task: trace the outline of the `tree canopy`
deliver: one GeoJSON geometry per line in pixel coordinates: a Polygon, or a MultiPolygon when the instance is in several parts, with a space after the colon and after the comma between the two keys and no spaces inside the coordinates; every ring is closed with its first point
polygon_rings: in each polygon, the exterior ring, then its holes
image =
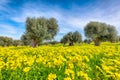
{"type": "Polygon", "coordinates": [[[62,37],[61,42],[65,44],[68,43],[69,43],[70,46],[73,46],[75,42],[76,44],[78,41],[78,43],[82,42],[82,38],[81,34],[77,31],[73,32],[74,33],[70,32],[63,36],[63,39],[62,37]]]}
{"type": "Polygon", "coordinates": [[[13,42],[13,39],[9,37],[4,36],[0,36],[0,45],[3,46],[11,46],[13,42]]]}
{"type": "Polygon", "coordinates": [[[31,46],[35,47],[39,44],[37,43],[44,41],[42,40],[46,40],[53,39],[56,34],[58,33],[59,29],[57,22],[58,21],[54,18],[47,19],[43,17],[35,18],[30,18],[28,17],[26,21],[26,30],[24,36],[25,36],[24,39],[26,36],[26,39],[31,40],[31,46]]]}
{"type": "Polygon", "coordinates": [[[9,46],[19,46],[23,45],[22,41],[20,40],[15,40],[10,37],[2,36],[0,36],[0,46],[4,46],[2,47],[9,46]]]}
{"type": "Polygon", "coordinates": [[[105,23],[99,22],[90,22],[85,26],[84,30],[85,32],[85,36],[92,39],[97,47],[98,46],[99,46],[101,41],[111,41],[112,42],[116,40],[117,36],[117,32],[114,26],[112,25],[110,25],[105,23]]]}

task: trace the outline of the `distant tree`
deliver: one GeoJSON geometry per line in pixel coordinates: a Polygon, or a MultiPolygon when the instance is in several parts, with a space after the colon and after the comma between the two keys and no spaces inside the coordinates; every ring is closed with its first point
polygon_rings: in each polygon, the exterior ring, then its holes
{"type": "Polygon", "coordinates": [[[64,35],[60,42],[64,44],[64,45],[69,42],[68,35],[64,35]]]}
{"type": "Polygon", "coordinates": [[[11,46],[13,43],[13,39],[8,37],[6,37],[5,40],[7,44],[7,46],[11,46]]]}
{"type": "Polygon", "coordinates": [[[73,34],[73,39],[74,41],[72,42],[77,43],[78,41],[78,43],[82,42],[82,35],[77,31],[76,30],[73,34]]]}
{"type": "Polygon", "coordinates": [[[13,39],[9,37],[0,36],[0,46],[11,46],[13,43],[13,39]]]}
{"type": "Polygon", "coordinates": [[[0,37],[0,46],[5,46],[5,43],[2,37],[0,37]]]}
{"type": "Polygon", "coordinates": [[[70,32],[66,35],[68,35],[69,43],[69,45],[72,46],[75,44],[73,43],[82,42],[82,38],[81,34],[77,31],[73,32],[75,33],[70,32]]]}
{"type": "Polygon", "coordinates": [[[13,46],[22,46],[23,44],[21,40],[13,40],[13,46]]]}
{"type": "Polygon", "coordinates": [[[73,32],[75,33],[70,32],[68,33],[64,36],[63,37],[61,40],[61,42],[65,44],[68,43],[69,43],[69,46],[73,46],[75,42],[76,44],[78,41],[78,43],[82,42],[82,38],[81,34],[77,31],[73,32]]]}
{"type": "Polygon", "coordinates": [[[37,47],[39,42],[43,42],[41,41],[46,40],[53,39],[55,35],[56,35],[58,31],[58,27],[56,19],[53,18],[47,19],[43,17],[39,17],[41,18],[27,18],[26,23],[26,31],[24,35],[28,38],[26,39],[29,39],[31,42],[31,46],[33,47],[37,47]]]}
{"type": "Polygon", "coordinates": [[[107,23],[95,22],[92,22],[88,23],[84,29],[85,33],[85,36],[92,39],[97,47],[98,46],[99,46],[102,40],[103,41],[111,41],[111,42],[115,41],[117,34],[117,32],[114,26],[106,24],[107,23]]]}
{"type": "Polygon", "coordinates": [[[57,41],[52,41],[48,43],[54,45],[60,43],[57,41]]]}
{"type": "Polygon", "coordinates": [[[89,44],[93,41],[91,39],[86,39],[85,38],[84,43],[87,43],[89,44]]]}

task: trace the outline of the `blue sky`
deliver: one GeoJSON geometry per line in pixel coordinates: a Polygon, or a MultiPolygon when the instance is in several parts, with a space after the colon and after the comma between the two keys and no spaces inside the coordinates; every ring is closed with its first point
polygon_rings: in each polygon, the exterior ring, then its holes
{"type": "Polygon", "coordinates": [[[120,35],[120,0],[0,0],[0,36],[7,36],[11,37],[15,39],[20,39],[21,35],[24,34],[25,30],[25,25],[26,17],[38,17],[43,16],[47,18],[53,17],[57,19],[59,26],[60,29],[58,34],[55,38],[55,40],[60,40],[63,35],[70,31],[78,31],[82,34],[83,38],[85,38],[84,33],[84,28],[87,23],[91,21],[95,21],[104,22],[115,26],[117,30],[119,35],[120,35]]]}

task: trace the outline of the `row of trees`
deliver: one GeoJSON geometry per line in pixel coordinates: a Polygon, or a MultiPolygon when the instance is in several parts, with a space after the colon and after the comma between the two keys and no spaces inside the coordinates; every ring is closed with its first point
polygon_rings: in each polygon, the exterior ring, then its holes
{"type": "MultiPolygon", "coordinates": [[[[74,45],[74,43],[81,43],[82,42],[82,43],[87,43],[88,44],[90,44],[93,41],[91,39],[85,39],[84,41],[82,41],[82,36],[79,36],[79,38],[77,37],[75,39],[73,39],[75,37],[69,36],[68,34],[71,34],[72,32],[67,33],[66,35],[64,35],[60,42],[57,41],[49,41],[50,42],[38,43],[38,45],[48,45],[48,44],[51,44],[54,45],[58,43],[63,43],[64,45],[68,43],[70,46],[73,46],[74,45]],[[70,40],[69,40],[70,39],[70,40]]],[[[25,39],[25,37],[24,37],[24,40],[22,36],[21,40],[15,40],[9,37],[0,36],[0,46],[6,47],[5,46],[27,46],[27,45],[30,45],[30,40],[25,39]]],[[[119,36],[117,41],[120,41],[120,36],[119,36]]],[[[78,36],[75,34],[73,36],[78,36]]],[[[76,31],[77,32],[77,31],[76,31]]],[[[75,32],[74,33],[75,33],[75,32]]]]}
{"type": "MultiPolygon", "coordinates": [[[[116,42],[120,41],[120,36],[117,35],[117,32],[114,26],[113,25],[105,24],[107,23],[97,22],[89,22],[85,27],[84,29],[85,35],[88,39],[85,39],[84,42],[86,43],[90,43],[92,40],[96,46],[99,46],[102,41],[105,41],[116,42]]],[[[81,42],[82,38],[80,33],[76,32],[72,33],[73,32],[70,32],[66,34],[66,36],[65,34],[61,40],[61,42],[65,44],[69,42],[69,45],[73,45],[73,43],[80,42],[81,42]]]]}
{"type": "MultiPolygon", "coordinates": [[[[15,40],[10,37],[2,36],[0,36],[0,46],[4,46],[2,47],[9,46],[26,46],[30,45],[30,40],[25,38],[26,37],[23,37],[22,35],[21,40],[15,40]]],[[[39,42],[38,45],[46,45],[50,44],[54,45],[60,42],[56,41],[47,41],[49,42],[45,42],[43,43],[39,42]]]]}
{"type": "Polygon", "coordinates": [[[13,40],[12,38],[8,37],[0,36],[0,46],[16,46],[23,45],[23,44],[21,40],[13,40]]]}
{"type": "MultiPolygon", "coordinates": [[[[22,35],[21,40],[22,41],[18,40],[13,40],[12,38],[4,37],[0,37],[0,45],[4,46],[17,45],[18,45],[18,43],[21,45],[31,45],[32,47],[36,47],[44,41],[46,42],[51,40],[53,39],[56,34],[57,36],[58,30],[59,32],[59,27],[56,19],[54,18],[50,18],[48,19],[43,17],[35,18],[30,18],[28,17],[26,21],[26,30],[24,34],[22,35]]],[[[88,38],[85,41],[85,42],[90,43],[92,41],[94,42],[96,46],[99,46],[102,41],[108,41],[113,42],[120,41],[120,35],[118,38],[117,32],[114,26],[113,25],[105,24],[107,23],[97,22],[89,22],[85,27],[84,29],[85,35],[88,38]]],[[[65,46],[66,43],[69,43],[70,46],[72,46],[75,44],[73,43],[78,43],[82,42],[82,38],[81,34],[77,31],[73,32],[70,32],[64,35],[62,39],[61,40],[61,44],[62,42],[65,46]]]]}

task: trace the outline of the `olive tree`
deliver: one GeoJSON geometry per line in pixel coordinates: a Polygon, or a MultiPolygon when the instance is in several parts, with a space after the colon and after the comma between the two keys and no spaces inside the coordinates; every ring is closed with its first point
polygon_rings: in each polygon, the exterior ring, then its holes
{"type": "Polygon", "coordinates": [[[64,45],[69,42],[68,35],[64,35],[60,42],[64,44],[64,45]]]}
{"type": "Polygon", "coordinates": [[[13,40],[13,46],[22,46],[23,44],[21,40],[13,40]]]}
{"type": "Polygon", "coordinates": [[[68,33],[64,36],[63,37],[61,40],[61,42],[65,43],[63,44],[69,43],[69,46],[73,46],[75,42],[76,44],[78,41],[78,43],[82,42],[82,38],[81,34],[77,31],[73,32],[74,33],[70,32],[68,33]]]}
{"type": "Polygon", "coordinates": [[[92,41],[91,39],[86,39],[82,42],[90,44],[92,41]]]}
{"type": "Polygon", "coordinates": [[[28,17],[26,21],[26,30],[24,36],[25,34],[26,39],[30,40],[31,42],[31,46],[33,47],[37,47],[38,45],[38,43],[43,42],[41,41],[46,40],[53,39],[55,35],[56,35],[58,31],[58,27],[56,19],[53,18],[47,19],[43,17],[35,18],[30,18],[28,17]]]}
{"type": "Polygon", "coordinates": [[[0,36],[0,46],[9,46],[13,45],[13,39],[9,37],[4,36],[0,36]]]}
{"type": "Polygon", "coordinates": [[[103,41],[111,41],[111,42],[115,41],[115,40],[117,36],[117,32],[114,26],[106,24],[107,23],[97,22],[90,22],[85,26],[84,30],[85,32],[85,36],[92,39],[97,47],[98,46],[99,46],[102,40],[103,41]]]}

